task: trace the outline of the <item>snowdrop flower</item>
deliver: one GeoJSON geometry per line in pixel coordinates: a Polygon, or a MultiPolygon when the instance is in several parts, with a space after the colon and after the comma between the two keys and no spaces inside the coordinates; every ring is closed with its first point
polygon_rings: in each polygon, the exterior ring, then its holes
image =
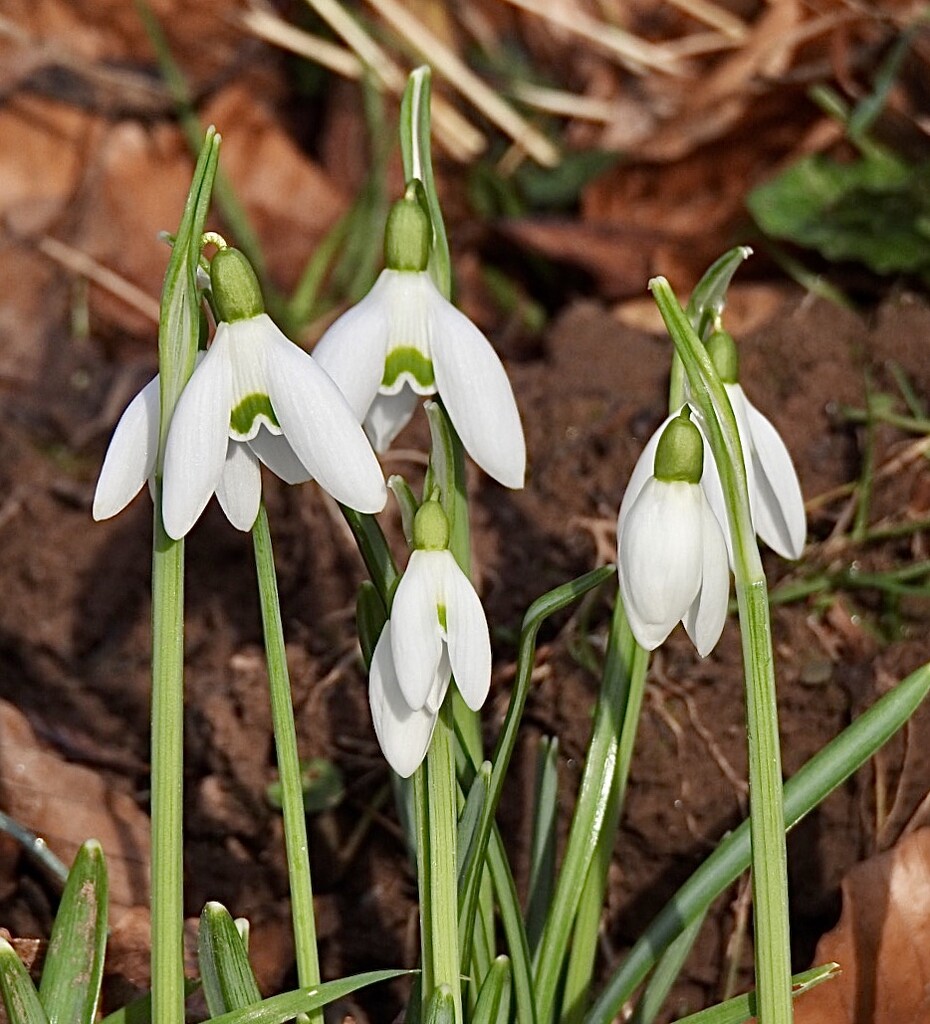
{"type": "Polygon", "coordinates": [[[477,711],[483,704],[489,691],[491,667],[490,639],[485,614],[476,592],[448,549],[449,525],[439,502],[425,501],[415,516],[413,530],[414,549],[394,596],[390,618],[379,637],[372,658],[369,680],[369,698],[375,730],[381,749],[392,768],[403,777],[411,776],[425,757],[452,675],[467,705],[477,711]]]}
{"type": "MultiPolygon", "coordinates": [[[[738,352],[733,338],[727,331],[717,330],[708,338],[707,347],[733,407],[747,471],[751,516],[758,536],[775,552],[788,559],[799,559],[803,551],[806,538],[806,517],[800,484],[790,455],[781,437],[773,425],[748,399],[738,381],[738,352]]],[[[714,464],[711,474],[702,482],[710,502],[721,523],[726,524],[722,487],[714,464]]]]}
{"type": "Polygon", "coordinates": [[[704,459],[702,437],[686,409],[665,426],[651,455],[642,454],[622,503],[618,519],[618,568],[621,594],[629,624],[638,644],[651,651],[660,645],[680,620],[702,658],[712,650],[721,635],[726,616],[729,591],[729,572],[727,550],[722,531],[700,485],[704,459]]]}
{"type": "Polygon", "coordinates": [[[411,188],[391,209],[385,235],[385,268],[367,296],[332,325],[315,348],[314,357],[339,385],[378,451],[384,452],[413,414],[419,396],[439,393],[465,449],[482,469],[507,487],[522,488],[525,474],[525,443],[519,415],[505,369],[490,343],[477,327],[441,295],[427,271],[431,227],[411,188]]]}
{"type": "MultiPolygon", "coordinates": [[[[708,338],[707,347],[732,405],[745,461],[752,521],[759,538],[783,558],[798,559],[802,554],[806,538],[806,517],[800,484],[789,453],[775,427],[748,399],[738,381],[738,354],[734,340],[726,331],[717,330],[708,338]]],[[[707,445],[701,487],[723,530],[732,565],[731,541],[720,475],[712,454],[707,445]]],[[[652,472],[652,466],[660,438],[676,414],[665,420],[648,441],[630,479],[623,503],[626,507],[639,492],[652,472]]],[[[706,438],[699,410],[689,406],[702,435],[706,438]]]]}
{"type": "Polygon", "coordinates": [[[287,338],[265,313],[258,282],[245,257],[236,249],[223,249],[211,260],[211,284],[220,320],[212,344],[181,394],[170,425],[164,460],[163,521],[169,536],[182,538],[194,524],[215,491],[236,526],[249,530],[257,514],[260,500],[259,459],[284,479],[293,482],[312,477],[337,500],[362,512],[379,512],[386,500],[386,490],[378,462],[353,413],[336,386],[310,356],[287,338]]]}
{"type": "MultiPolygon", "coordinates": [[[[93,518],[98,521],[114,517],[132,501],[147,481],[151,484],[155,472],[160,420],[160,380],[157,374],[130,402],[116,427],[99,476],[93,503],[93,518]]],[[[298,459],[284,437],[275,437],[263,429],[251,442],[230,441],[224,468],[216,490],[217,498],[227,517],[236,528],[245,531],[251,529],[257,515],[261,493],[259,460],[286,482],[292,484],[309,481],[310,475],[298,459]]],[[[197,366],[202,360],[205,353],[197,353],[197,366]]]]}

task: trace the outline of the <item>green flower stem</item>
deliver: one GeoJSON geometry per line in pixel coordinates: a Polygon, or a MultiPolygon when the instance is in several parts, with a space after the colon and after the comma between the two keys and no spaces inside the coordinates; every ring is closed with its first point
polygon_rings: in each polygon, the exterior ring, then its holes
{"type": "Polygon", "coordinates": [[[205,134],[165,276],[161,300],[158,335],[160,423],[156,459],[153,528],[152,583],[151,846],[151,954],[153,1019],[162,1024],[183,1024],[185,991],[183,968],[183,772],[184,682],[184,543],[168,537],[161,516],[164,449],[174,406],[194,367],[199,331],[199,301],[195,272],[200,255],[201,239],[218,162],[220,138],[212,127],[205,134]]]}
{"type": "Polygon", "coordinates": [[[456,1024],[463,1024],[457,914],[457,873],[456,860],[457,792],[455,770],[454,731],[451,702],[448,698],[442,705],[425,762],[414,775],[418,835],[417,860],[420,901],[422,963],[422,1002],[424,1015],[436,989],[446,985],[452,991],[456,1024]]]}
{"type": "Polygon", "coordinates": [[[735,418],[725,391],[704,348],[666,280],[658,277],[649,284],[689,379],[693,399],[700,408],[720,475],[730,524],[742,642],[746,691],[756,972],[760,1024],[790,1024],[792,1016],[786,844],[782,796],[782,774],[768,592],[750,514],[746,471],[735,418]]]}
{"type": "MultiPolygon", "coordinates": [[[[272,715],[281,788],[281,799],[291,900],[298,982],[301,989],[319,985],[320,979],[306,821],[297,740],[271,538],[266,508],[263,501],[252,531],[264,633],[272,715]]],[[[323,1016],[321,1008],[310,1015],[311,1022],[322,1024],[323,1016]]]]}
{"type": "Polygon", "coordinates": [[[160,477],[156,479],[152,572],[152,638],[151,777],[151,825],[152,847],[151,920],[152,1016],[162,1024],[183,1024],[185,1017],[185,995],[183,961],[183,824],[184,646],[184,542],[167,537],[160,514],[162,482],[160,477]]]}
{"type": "Polygon", "coordinates": [[[649,663],[649,652],[637,645],[624,615],[611,635],[611,642],[618,646],[629,683],[624,701],[623,720],[620,732],[616,766],[603,825],[579,901],[562,998],[562,1024],[580,1024],[587,1008],[591,991],[600,919],[602,913],[609,869],[624,803],[631,761],[636,738],[649,663]]]}

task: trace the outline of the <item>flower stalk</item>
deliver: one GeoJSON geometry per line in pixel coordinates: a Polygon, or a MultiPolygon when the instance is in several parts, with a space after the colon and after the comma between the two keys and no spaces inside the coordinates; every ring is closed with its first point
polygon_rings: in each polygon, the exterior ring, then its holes
{"type": "Polygon", "coordinates": [[[168,426],[182,388],[193,369],[199,333],[199,300],[196,278],[202,232],[217,167],[220,137],[212,128],[206,133],[165,277],[159,326],[159,344],[161,425],[155,462],[152,575],[151,819],[151,934],[152,1018],[162,1024],[184,1024],[185,1000],[183,957],[183,756],[184,708],[184,544],[167,535],[162,516],[162,466],[168,426]]]}
{"type": "MultiPolygon", "coordinates": [[[[265,506],[263,501],[252,531],[264,634],[271,707],[281,790],[281,797],[298,981],[300,988],[316,987],[320,981],[308,840],[296,732],[270,530],[265,506]]],[[[308,1016],[312,1024],[322,1024],[323,1014],[321,1008],[308,1016]]]]}
{"type": "Polygon", "coordinates": [[[768,592],[751,517],[747,475],[735,413],[712,361],[665,279],[657,278],[649,283],[688,379],[694,403],[701,409],[720,476],[731,534],[736,589],[741,629],[746,692],[756,971],[759,1017],[762,1024],[789,1024],[792,1018],[786,846],[782,793],[782,776],[768,592]]]}

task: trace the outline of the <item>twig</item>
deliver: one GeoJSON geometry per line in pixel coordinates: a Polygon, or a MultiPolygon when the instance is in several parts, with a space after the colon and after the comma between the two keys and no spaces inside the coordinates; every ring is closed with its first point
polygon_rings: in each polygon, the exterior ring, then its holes
{"type": "Polygon", "coordinates": [[[120,275],[102,265],[87,254],[49,236],[45,236],[37,244],[38,249],[44,254],[67,269],[86,278],[103,289],[109,292],[154,323],[158,324],[160,311],[158,301],[150,295],[130,282],[120,275]]]}

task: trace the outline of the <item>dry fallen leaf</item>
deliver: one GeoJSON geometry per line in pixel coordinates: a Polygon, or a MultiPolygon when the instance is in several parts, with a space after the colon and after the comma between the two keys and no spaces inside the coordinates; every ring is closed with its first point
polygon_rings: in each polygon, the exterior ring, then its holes
{"type": "Polygon", "coordinates": [[[923,829],[904,838],[895,848],[853,867],[842,884],[843,912],[837,927],[821,939],[815,955],[815,963],[838,961],[843,971],[839,977],[814,989],[795,1003],[795,1024],[917,1024],[930,1020],[930,829],[923,829]]]}
{"type": "Polygon", "coordinates": [[[149,818],[130,796],[111,788],[97,771],[68,762],[42,745],[25,716],[8,702],[0,702],[0,805],[8,815],[47,841],[49,847],[66,865],[70,865],[81,843],[90,837],[99,840],[105,852],[109,876],[111,922],[115,924],[125,910],[148,902],[149,884],[149,818]]]}

